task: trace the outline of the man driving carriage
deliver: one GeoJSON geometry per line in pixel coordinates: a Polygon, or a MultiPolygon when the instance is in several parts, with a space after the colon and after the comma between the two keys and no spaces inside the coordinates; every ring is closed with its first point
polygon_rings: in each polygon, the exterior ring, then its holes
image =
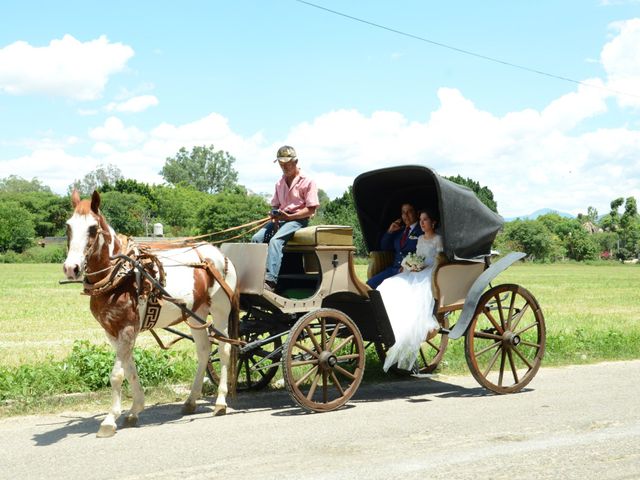
{"type": "Polygon", "coordinates": [[[270,214],[271,221],[253,236],[252,243],[269,243],[264,288],[269,291],[274,291],[276,286],[282,260],[284,244],[293,237],[296,231],[308,225],[309,220],[314,214],[319,205],[317,185],[314,180],[303,174],[298,166],[298,158],[295,150],[292,146],[285,145],[278,149],[276,159],[283,173],[282,178],[275,184],[275,191],[271,202],[272,210],[270,214]]]}

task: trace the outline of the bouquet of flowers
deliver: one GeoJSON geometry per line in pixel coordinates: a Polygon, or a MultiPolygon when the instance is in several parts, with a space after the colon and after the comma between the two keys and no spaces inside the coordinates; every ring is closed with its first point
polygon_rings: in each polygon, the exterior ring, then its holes
{"type": "Polygon", "coordinates": [[[402,266],[407,269],[411,271],[416,272],[420,271],[425,268],[425,263],[424,265],[425,258],[422,256],[415,253],[408,253],[404,258],[402,262],[402,266]]]}

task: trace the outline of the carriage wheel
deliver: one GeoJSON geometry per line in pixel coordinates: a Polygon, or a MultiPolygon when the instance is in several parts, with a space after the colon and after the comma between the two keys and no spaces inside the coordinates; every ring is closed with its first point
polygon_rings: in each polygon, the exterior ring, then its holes
{"type": "MultiPolygon", "coordinates": [[[[269,384],[277,372],[281,358],[282,350],[282,343],[281,336],[276,336],[268,343],[244,353],[239,354],[236,372],[236,390],[239,391],[264,389],[269,384]]],[[[209,359],[206,372],[210,380],[217,386],[219,382],[219,374],[216,368],[219,364],[218,346],[214,343],[209,359]]],[[[252,333],[240,335],[240,339],[248,343],[261,339],[269,338],[271,334],[267,332],[261,333],[252,333]]]]}
{"type": "MultiPolygon", "coordinates": [[[[447,334],[437,333],[432,335],[421,344],[414,371],[410,372],[399,369],[394,365],[389,369],[398,374],[414,373],[425,374],[429,374],[435,371],[443,358],[447,348],[449,339],[447,334]]],[[[375,342],[375,349],[382,364],[384,364],[388,347],[383,343],[379,342],[375,342]]],[[[448,329],[450,324],[449,318],[449,314],[438,314],[436,318],[442,328],[448,329]]]]}
{"type": "Polygon", "coordinates": [[[320,412],[333,410],[342,406],[353,396],[363,377],[365,362],[365,351],[362,337],[355,323],[345,314],[337,310],[324,308],[308,313],[299,319],[293,327],[285,343],[283,360],[284,382],[287,389],[297,404],[306,410],[320,412]]]}
{"type": "Polygon", "coordinates": [[[480,300],[474,317],[467,331],[465,339],[465,352],[467,363],[473,376],[482,386],[496,393],[511,393],[519,391],[530,382],[539,369],[545,350],[545,338],[546,332],[543,314],[536,300],[530,292],[519,286],[511,283],[494,287],[484,293],[480,300]]]}

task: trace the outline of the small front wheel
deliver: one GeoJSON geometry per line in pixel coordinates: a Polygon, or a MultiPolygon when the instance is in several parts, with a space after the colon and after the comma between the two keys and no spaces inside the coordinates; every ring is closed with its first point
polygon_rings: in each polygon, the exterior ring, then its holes
{"type": "Polygon", "coordinates": [[[473,376],[482,386],[496,393],[513,393],[519,391],[531,381],[536,374],[541,364],[545,349],[546,330],[543,314],[536,300],[530,292],[520,286],[512,284],[504,284],[492,288],[482,295],[472,321],[468,328],[465,339],[465,352],[467,363],[473,376]]]}
{"type": "Polygon", "coordinates": [[[284,345],[283,372],[285,386],[297,404],[306,410],[320,412],[334,410],[344,405],[354,394],[362,380],[365,364],[365,352],[363,340],[359,330],[353,321],[345,314],[337,310],[324,308],[308,313],[299,319],[293,327],[284,345]]]}

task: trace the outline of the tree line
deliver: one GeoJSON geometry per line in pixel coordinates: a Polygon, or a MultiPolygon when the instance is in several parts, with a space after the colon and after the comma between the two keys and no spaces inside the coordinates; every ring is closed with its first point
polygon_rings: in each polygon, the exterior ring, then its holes
{"type": "MultiPolygon", "coordinates": [[[[165,181],[164,185],[153,185],[126,178],[117,167],[110,165],[102,166],[70,184],[67,195],[58,195],[37,179],[28,180],[13,175],[0,180],[0,255],[24,252],[34,245],[39,237],[65,236],[65,222],[70,213],[70,193],[76,188],[85,197],[97,189],[102,195],[101,209],[116,232],[134,236],[150,236],[154,223],[163,223],[165,236],[189,236],[215,232],[265,217],[270,207],[271,192],[265,194],[252,192],[238,183],[238,172],[234,169],[235,157],[211,146],[194,146],[191,151],[181,148],[175,156],[167,158],[160,173],[165,181]]],[[[553,213],[531,220],[518,220],[507,222],[496,240],[496,248],[501,251],[525,251],[530,260],[546,262],[567,259],[580,261],[600,258],[611,259],[636,258],[640,252],[640,223],[635,197],[612,200],[610,212],[600,217],[594,208],[588,207],[586,215],[566,219],[553,213]]],[[[311,224],[351,225],[354,230],[354,242],[358,255],[367,255],[354,206],[352,192],[350,187],[342,196],[332,200],[320,189],[320,206],[311,224]]],[[[483,203],[496,213],[498,209],[490,189],[471,179],[456,176],[447,178],[472,189],[483,203]]],[[[252,233],[247,233],[241,240],[248,240],[252,233]]]]}

